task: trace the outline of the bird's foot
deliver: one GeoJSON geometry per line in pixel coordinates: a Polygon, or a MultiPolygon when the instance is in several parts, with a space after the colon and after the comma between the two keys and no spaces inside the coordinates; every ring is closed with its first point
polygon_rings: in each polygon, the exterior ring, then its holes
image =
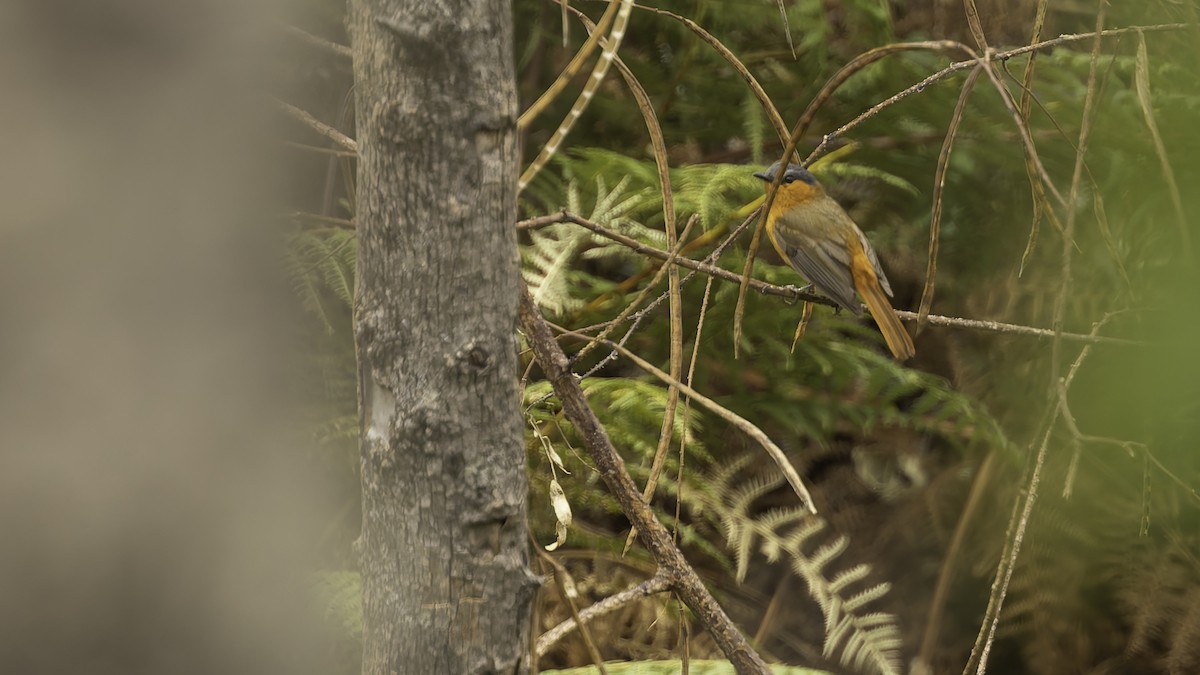
{"type": "MultiPolygon", "coordinates": [[[[783,287],[789,291],[798,295],[806,294],[812,291],[814,285],[810,283],[802,287],[797,287],[793,285],[787,285],[783,287]]],[[[801,298],[793,297],[785,299],[786,304],[793,305],[801,298]]]]}

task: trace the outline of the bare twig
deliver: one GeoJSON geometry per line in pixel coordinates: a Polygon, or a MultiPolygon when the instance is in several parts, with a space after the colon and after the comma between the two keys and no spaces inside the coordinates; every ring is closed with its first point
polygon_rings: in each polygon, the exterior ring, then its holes
{"type": "Polygon", "coordinates": [[[1175,175],[1155,119],[1150,94],[1148,59],[1144,35],[1140,31],[1138,35],[1139,40],[1137,49],[1135,87],[1146,124],[1151,136],[1176,217],[1184,256],[1189,261],[1194,260],[1190,233],[1175,175]]]}
{"type": "Polygon", "coordinates": [[[276,100],[277,104],[283,112],[333,141],[346,150],[357,153],[357,142],[334,128],[318,120],[308,113],[286,102],[276,100]]]}
{"type": "MultiPolygon", "coordinates": [[[[1056,388],[1057,402],[1057,413],[1061,415],[1075,445],[1067,480],[1064,485],[1063,498],[1070,498],[1072,490],[1073,470],[1077,464],[1082,444],[1089,443],[1113,446],[1126,450],[1132,458],[1137,453],[1141,453],[1175,484],[1196,499],[1200,499],[1200,493],[1160,462],[1152,453],[1148,444],[1136,441],[1085,434],[1080,429],[1069,404],[1069,390],[1074,379],[1092,350],[1090,345],[1086,345],[1080,352],[1064,378],[1060,379],[1056,388]]],[[[1109,313],[1093,327],[1093,334],[1121,311],[1109,313]]]]}
{"type": "Polygon", "coordinates": [[[284,141],[285,146],[299,150],[321,154],[334,155],[340,157],[356,157],[357,153],[336,148],[331,148],[300,143],[292,141],[284,141]]]}
{"type": "MultiPolygon", "coordinates": [[[[998,453],[990,452],[975,472],[968,498],[964,505],[942,562],[926,619],[923,636],[917,661],[930,673],[934,652],[940,632],[944,611],[957,563],[972,522],[979,508],[982,504],[987,485],[995,468],[998,453]]],[[[917,668],[912,672],[920,672],[917,668]]]]}
{"type": "MultiPolygon", "coordinates": [[[[667,264],[669,304],[669,357],[670,377],[673,383],[669,384],[666,405],[661,425],[659,444],[656,449],[649,477],[642,497],[648,500],[654,492],[672,437],[679,396],[678,383],[682,367],[682,303],[678,266],[667,264]]],[[[617,55],[614,61],[635,99],[645,121],[651,140],[662,196],[662,207],[668,248],[673,251],[678,250],[678,237],[665,140],[654,109],[647,94],[641,84],[617,55]]],[[[586,17],[580,14],[586,25],[595,33],[594,28],[586,17]]],[[[697,218],[693,215],[693,221],[686,226],[688,230],[697,218]]],[[[632,539],[636,528],[629,533],[632,539]]]]}
{"type": "Polygon", "coordinates": [[[989,53],[981,58],[979,62],[1000,96],[1003,103],[1011,115],[1019,133],[1028,163],[1032,164],[1043,185],[1048,189],[1062,207],[1066,208],[1074,208],[1073,203],[1069,206],[1051,179],[1038,154],[1035,143],[1027,122],[1022,116],[1018,104],[1000,77],[989,53]]]}
{"type": "MultiPolygon", "coordinates": [[[[1027,154],[1025,158],[1027,176],[1030,183],[1032,208],[1030,232],[1018,272],[1019,277],[1022,273],[1036,245],[1044,208],[1048,203],[1043,185],[1035,177],[1035,168],[1027,154]]],[[[1028,120],[1031,113],[1031,104],[1036,98],[1033,93],[1032,88],[1037,52],[1032,52],[1026,66],[1021,83],[1022,94],[1019,106],[1021,118],[1028,120]]],[[[1039,41],[1044,24],[1049,0],[1038,0],[1038,4],[1030,41],[1031,45],[1039,41]]],[[[1054,219],[1054,210],[1050,208],[1044,212],[1054,219]]],[[[1054,117],[1050,116],[1051,122],[1062,131],[1054,117]]],[[[1038,101],[1039,107],[1045,112],[1044,106],[1038,101]]]]}
{"type": "MultiPolygon", "coordinates": [[[[616,55],[626,31],[631,10],[632,0],[617,0],[619,5],[612,27],[607,37],[601,35],[599,42],[603,49],[589,77],[571,109],[535,158],[519,177],[517,189],[518,193],[522,192],[558,150],[595,95],[616,55]]],[[[567,0],[558,0],[565,4],[567,0]]]]}
{"type": "MultiPolygon", "coordinates": [[[[605,325],[598,338],[602,339],[606,338],[628,317],[641,306],[644,301],[661,281],[662,277],[666,275],[669,266],[664,262],[659,267],[649,282],[632,301],[626,303],[619,314],[605,325]]],[[[698,222],[698,216],[693,215],[686,225],[676,245],[674,255],[667,259],[677,259],[694,224],[698,222]]],[[[573,356],[573,360],[577,361],[597,346],[600,343],[592,342],[586,344],[580,351],[573,356]]]]}
{"type": "MultiPolygon", "coordinates": [[[[730,232],[726,238],[703,259],[702,264],[708,264],[720,258],[728,247],[735,241],[739,235],[757,219],[758,213],[756,209],[740,224],[730,232]]],[[[669,293],[665,292],[645,307],[626,319],[632,323],[629,329],[622,337],[619,343],[624,346],[637,329],[642,320],[668,299],[669,293]]],[[[589,377],[617,357],[617,352],[613,350],[580,377],[589,377]]],[[[692,268],[688,273],[681,278],[681,285],[686,283],[700,271],[692,268]]],[[[580,330],[585,333],[592,328],[580,330]]]]}
{"type": "Polygon", "coordinates": [[[352,50],[347,46],[335,43],[326,39],[312,34],[297,27],[288,25],[284,27],[285,32],[306,43],[344,58],[352,58],[352,50]]]}
{"type": "Polygon", "coordinates": [[[605,615],[633,602],[668,590],[671,585],[670,579],[664,574],[660,573],[635,586],[598,601],[592,605],[578,612],[578,617],[566,620],[545,632],[536,639],[535,651],[538,656],[544,656],[551,648],[579,625],[579,621],[585,623],[605,615]]]}
{"type": "MultiPolygon", "coordinates": [[[[974,56],[971,59],[955,62],[879,103],[833,132],[825,136],[822,141],[803,162],[807,166],[826,150],[829,144],[872,117],[884,108],[888,107],[913,94],[960,71],[966,70],[978,65],[978,58],[974,56]]],[[[1173,23],[1110,29],[1098,33],[1063,34],[1056,38],[992,54],[992,61],[1003,61],[1032,52],[1051,48],[1100,36],[1105,38],[1122,35],[1133,32],[1158,32],[1182,30],[1188,28],[1190,24],[1180,23],[1173,23]]]]}
{"type": "MultiPolygon", "coordinates": [[[[679,454],[675,518],[676,526],[674,533],[677,539],[679,533],[677,525],[680,521],[681,508],[684,498],[684,488],[683,473],[686,450],[690,427],[690,415],[691,397],[686,397],[684,411],[684,431],[680,438],[679,454]]],[[[688,372],[685,382],[689,387],[693,383],[704,325],[712,289],[713,277],[707,277],[705,288],[698,317],[688,372]]]]}
{"type": "Polygon", "coordinates": [[[981,23],[978,11],[974,0],[964,0],[964,7],[970,31],[977,44],[980,49],[985,51],[989,48],[981,23]]]}

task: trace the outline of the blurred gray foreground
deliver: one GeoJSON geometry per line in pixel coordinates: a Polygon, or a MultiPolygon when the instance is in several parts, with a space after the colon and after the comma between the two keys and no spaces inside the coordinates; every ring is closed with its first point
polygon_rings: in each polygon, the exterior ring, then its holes
{"type": "Polygon", "coordinates": [[[132,0],[120,1],[11,0],[0,4],[0,473],[0,673],[292,673],[323,670],[307,617],[310,521],[321,505],[321,491],[297,471],[308,453],[292,436],[286,341],[290,298],[273,267],[278,248],[272,229],[273,170],[259,65],[272,36],[256,2],[132,0]]]}

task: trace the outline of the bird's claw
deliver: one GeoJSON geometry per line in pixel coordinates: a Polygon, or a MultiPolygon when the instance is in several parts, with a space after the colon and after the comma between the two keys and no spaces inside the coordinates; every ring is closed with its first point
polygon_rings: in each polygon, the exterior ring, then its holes
{"type": "MultiPolygon", "coordinates": [[[[784,286],[785,289],[797,295],[802,295],[808,293],[813,289],[813,285],[811,283],[801,287],[797,287],[793,285],[788,285],[784,286]]],[[[794,305],[800,298],[797,297],[785,298],[786,305],[794,305]]]]}

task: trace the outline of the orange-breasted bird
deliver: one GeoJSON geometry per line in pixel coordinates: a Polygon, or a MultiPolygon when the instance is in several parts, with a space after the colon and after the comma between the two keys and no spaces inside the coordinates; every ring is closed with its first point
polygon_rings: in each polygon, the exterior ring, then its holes
{"type": "MultiPolygon", "coordinates": [[[[819,291],[856,316],[861,316],[862,310],[855,297],[856,290],[864,300],[895,358],[905,360],[916,354],[913,343],[888,299],[893,293],[875,253],[862,231],[836,201],[830,197],[812,174],[801,166],[788,164],[767,218],[766,229],[774,248],[790,265],[819,291]]],[[[776,161],[765,172],[753,174],[768,183],[773,181],[781,165],[776,161]]]]}

